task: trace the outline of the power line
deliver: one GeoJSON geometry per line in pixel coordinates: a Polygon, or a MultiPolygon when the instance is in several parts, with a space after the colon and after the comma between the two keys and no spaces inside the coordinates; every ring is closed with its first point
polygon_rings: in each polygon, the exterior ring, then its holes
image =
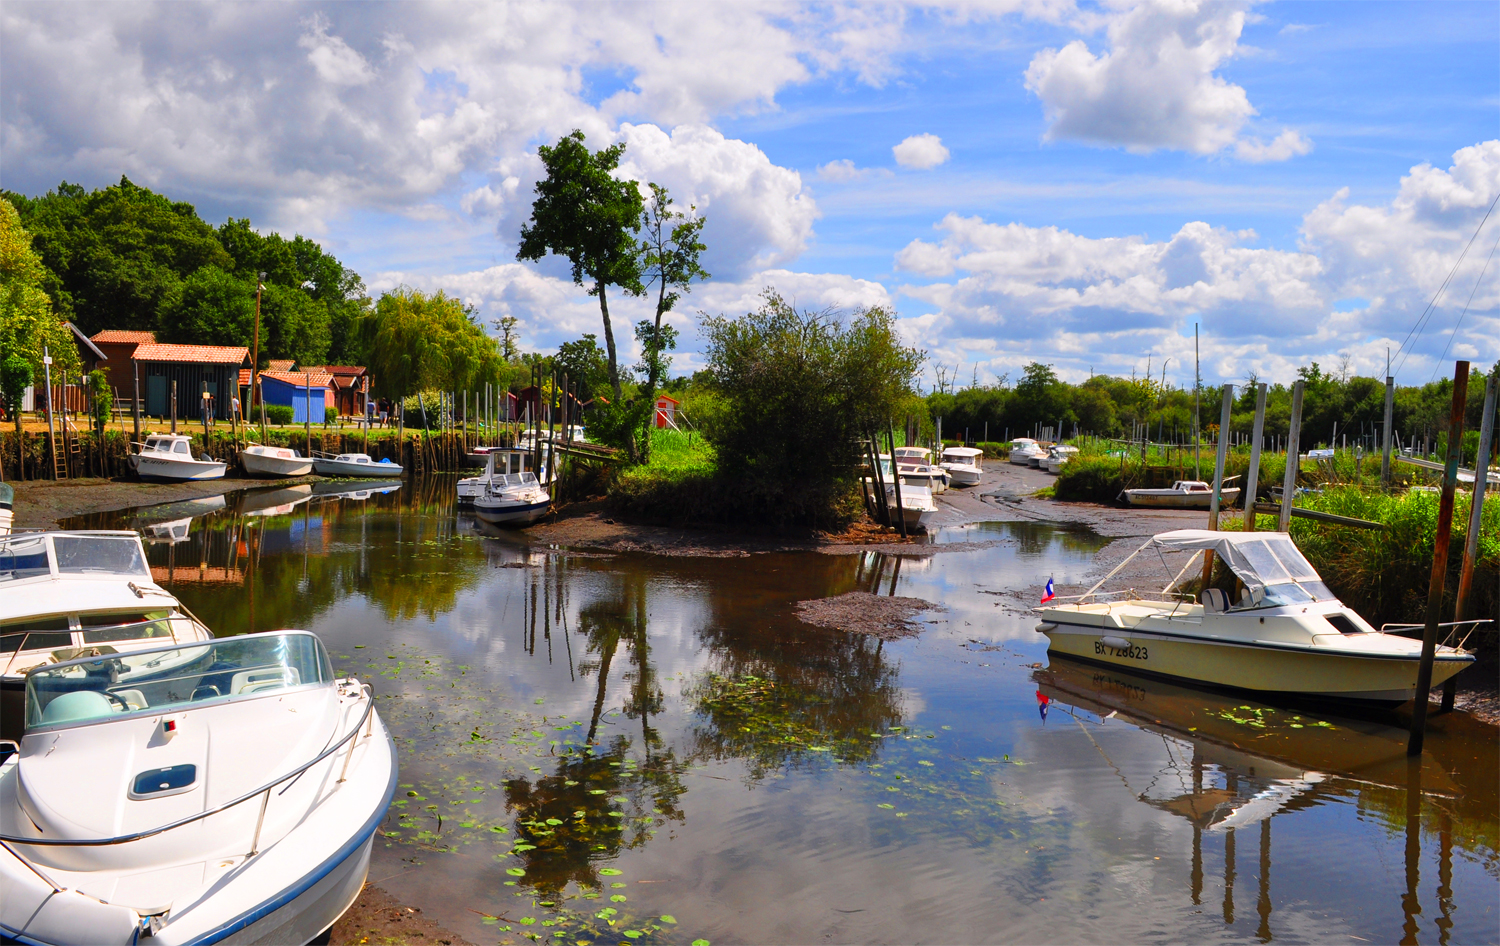
{"type": "Polygon", "coordinates": [[[1500,248],[1500,238],[1497,238],[1496,243],[1485,263],[1470,295],[1450,335],[1449,341],[1435,367],[1430,381],[1436,380],[1438,372],[1446,358],[1464,318],[1495,254],[1496,250],[1500,248]]]}
{"type": "Polygon", "coordinates": [[[1406,337],[1398,351],[1401,360],[1394,374],[1398,376],[1411,352],[1407,347],[1409,343],[1414,344],[1435,311],[1435,307],[1497,204],[1500,203],[1500,193],[1498,193],[1451,270],[1406,337]]]}

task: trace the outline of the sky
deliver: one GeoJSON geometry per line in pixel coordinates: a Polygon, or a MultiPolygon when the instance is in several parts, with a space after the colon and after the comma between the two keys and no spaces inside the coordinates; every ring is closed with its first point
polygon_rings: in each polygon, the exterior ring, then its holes
{"type": "MultiPolygon", "coordinates": [[[[194,205],[210,223],[247,216],[258,229],[314,237],[379,292],[403,284],[462,296],[487,324],[514,315],[524,350],[546,351],[601,326],[597,302],[572,283],[565,261],[517,262],[515,250],[541,168],[536,149],[580,128],[592,147],[624,143],[623,177],[666,185],[679,209],[703,215],[709,281],[696,284],[669,318],[681,333],[674,374],[703,367],[698,315],[748,312],[768,287],[807,310],[890,306],[906,339],[927,353],[923,382],[956,377],[960,385],[1014,382],[1034,360],[1075,382],[1095,373],[1162,375],[1172,384],[1191,384],[1196,326],[1204,381],[1291,380],[1300,365],[1382,377],[1388,350],[1401,385],[1451,374],[1455,357],[1489,366],[1500,344],[1500,212],[1486,216],[1500,194],[1500,4],[1012,0],[942,4],[648,3],[9,3],[0,6],[0,187],[35,195],[68,181],[101,188],[123,176],[194,205]]],[[[622,348],[650,303],[616,296],[610,303],[622,348]]]]}

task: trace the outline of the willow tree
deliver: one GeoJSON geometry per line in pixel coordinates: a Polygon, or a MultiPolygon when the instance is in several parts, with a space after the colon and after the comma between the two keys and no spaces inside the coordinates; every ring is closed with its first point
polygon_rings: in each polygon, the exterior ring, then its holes
{"type": "Polygon", "coordinates": [[[550,253],[569,259],[575,284],[588,287],[588,293],[598,297],[604,329],[610,381],[617,406],[622,396],[616,344],[608,306],[607,291],[613,285],[632,297],[644,295],[640,257],[634,233],[640,224],[644,205],[637,181],[616,179],[613,175],[626,148],[622,142],[594,152],[587,147],[584,132],[575,130],[552,146],[542,146],[537,151],[547,173],[535,186],[536,196],[530,221],[522,227],[517,260],[538,261],[550,253]]]}
{"type": "Polygon", "coordinates": [[[364,322],[364,341],[370,353],[369,364],[375,394],[398,399],[427,388],[448,391],[474,390],[484,382],[501,382],[504,364],[495,342],[475,319],[473,309],[441,291],[428,295],[404,285],[382,296],[364,322]]]}

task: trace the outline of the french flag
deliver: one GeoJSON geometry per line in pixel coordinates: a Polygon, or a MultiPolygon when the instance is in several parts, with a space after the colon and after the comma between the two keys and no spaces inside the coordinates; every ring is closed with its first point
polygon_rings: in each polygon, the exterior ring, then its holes
{"type": "Polygon", "coordinates": [[[1055,596],[1053,584],[1053,579],[1049,577],[1043,594],[1040,600],[1040,604],[1045,604],[1053,600],[1055,596]]]}

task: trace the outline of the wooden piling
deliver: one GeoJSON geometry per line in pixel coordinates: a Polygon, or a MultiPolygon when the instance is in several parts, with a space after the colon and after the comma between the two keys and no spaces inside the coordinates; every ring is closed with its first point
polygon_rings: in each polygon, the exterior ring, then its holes
{"type": "MultiPolygon", "coordinates": [[[[1217,440],[1214,474],[1207,527],[1209,531],[1218,531],[1224,470],[1226,462],[1230,426],[1232,419],[1233,395],[1233,385],[1227,383],[1222,386],[1221,416],[1217,440]]],[[[1212,550],[1204,552],[1204,562],[1202,578],[1202,587],[1206,589],[1210,582],[1214,558],[1212,550]]]]}
{"type": "Polygon", "coordinates": [[[1381,483],[1383,488],[1389,489],[1391,484],[1392,432],[1394,397],[1394,377],[1389,375],[1386,378],[1383,437],[1383,451],[1381,471],[1381,483]]]}
{"type": "Polygon", "coordinates": [[[1434,559],[1430,579],[1421,656],[1407,752],[1409,756],[1421,755],[1423,746],[1428,704],[1447,568],[1457,471],[1462,457],[1462,440],[1466,391],[1470,365],[1468,361],[1457,361],[1456,366],[1448,432],[1447,454],[1434,547],[1434,559]]]}
{"type": "Polygon", "coordinates": [[[890,452],[893,464],[893,475],[894,493],[897,509],[897,521],[900,533],[903,539],[908,537],[904,511],[904,503],[902,499],[901,479],[894,452],[895,445],[893,428],[888,424],[888,437],[890,445],[890,452]]]}
{"type": "MultiPolygon", "coordinates": [[[[1469,602],[1477,557],[1483,505],[1487,488],[1489,458],[1492,450],[1497,389],[1500,383],[1493,375],[1486,382],[1486,392],[1475,466],[1475,482],[1454,616],[1455,622],[1470,618],[1469,602]]],[[[1452,710],[1456,693],[1456,676],[1444,682],[1441,709],[1445,712],[1452,710]]]]}
{"type": "Polygon", "coordinates": [[[1244,531],[1253,532],[1256,528],[1256,495],[1258,491],[1259,468],[1262,448],[1267,390],[1267,384],[1263,382],[1257,384],[1256,403],[1251,446],[1251,453],[1243,501],[1244,513],[1244,531]]]}

